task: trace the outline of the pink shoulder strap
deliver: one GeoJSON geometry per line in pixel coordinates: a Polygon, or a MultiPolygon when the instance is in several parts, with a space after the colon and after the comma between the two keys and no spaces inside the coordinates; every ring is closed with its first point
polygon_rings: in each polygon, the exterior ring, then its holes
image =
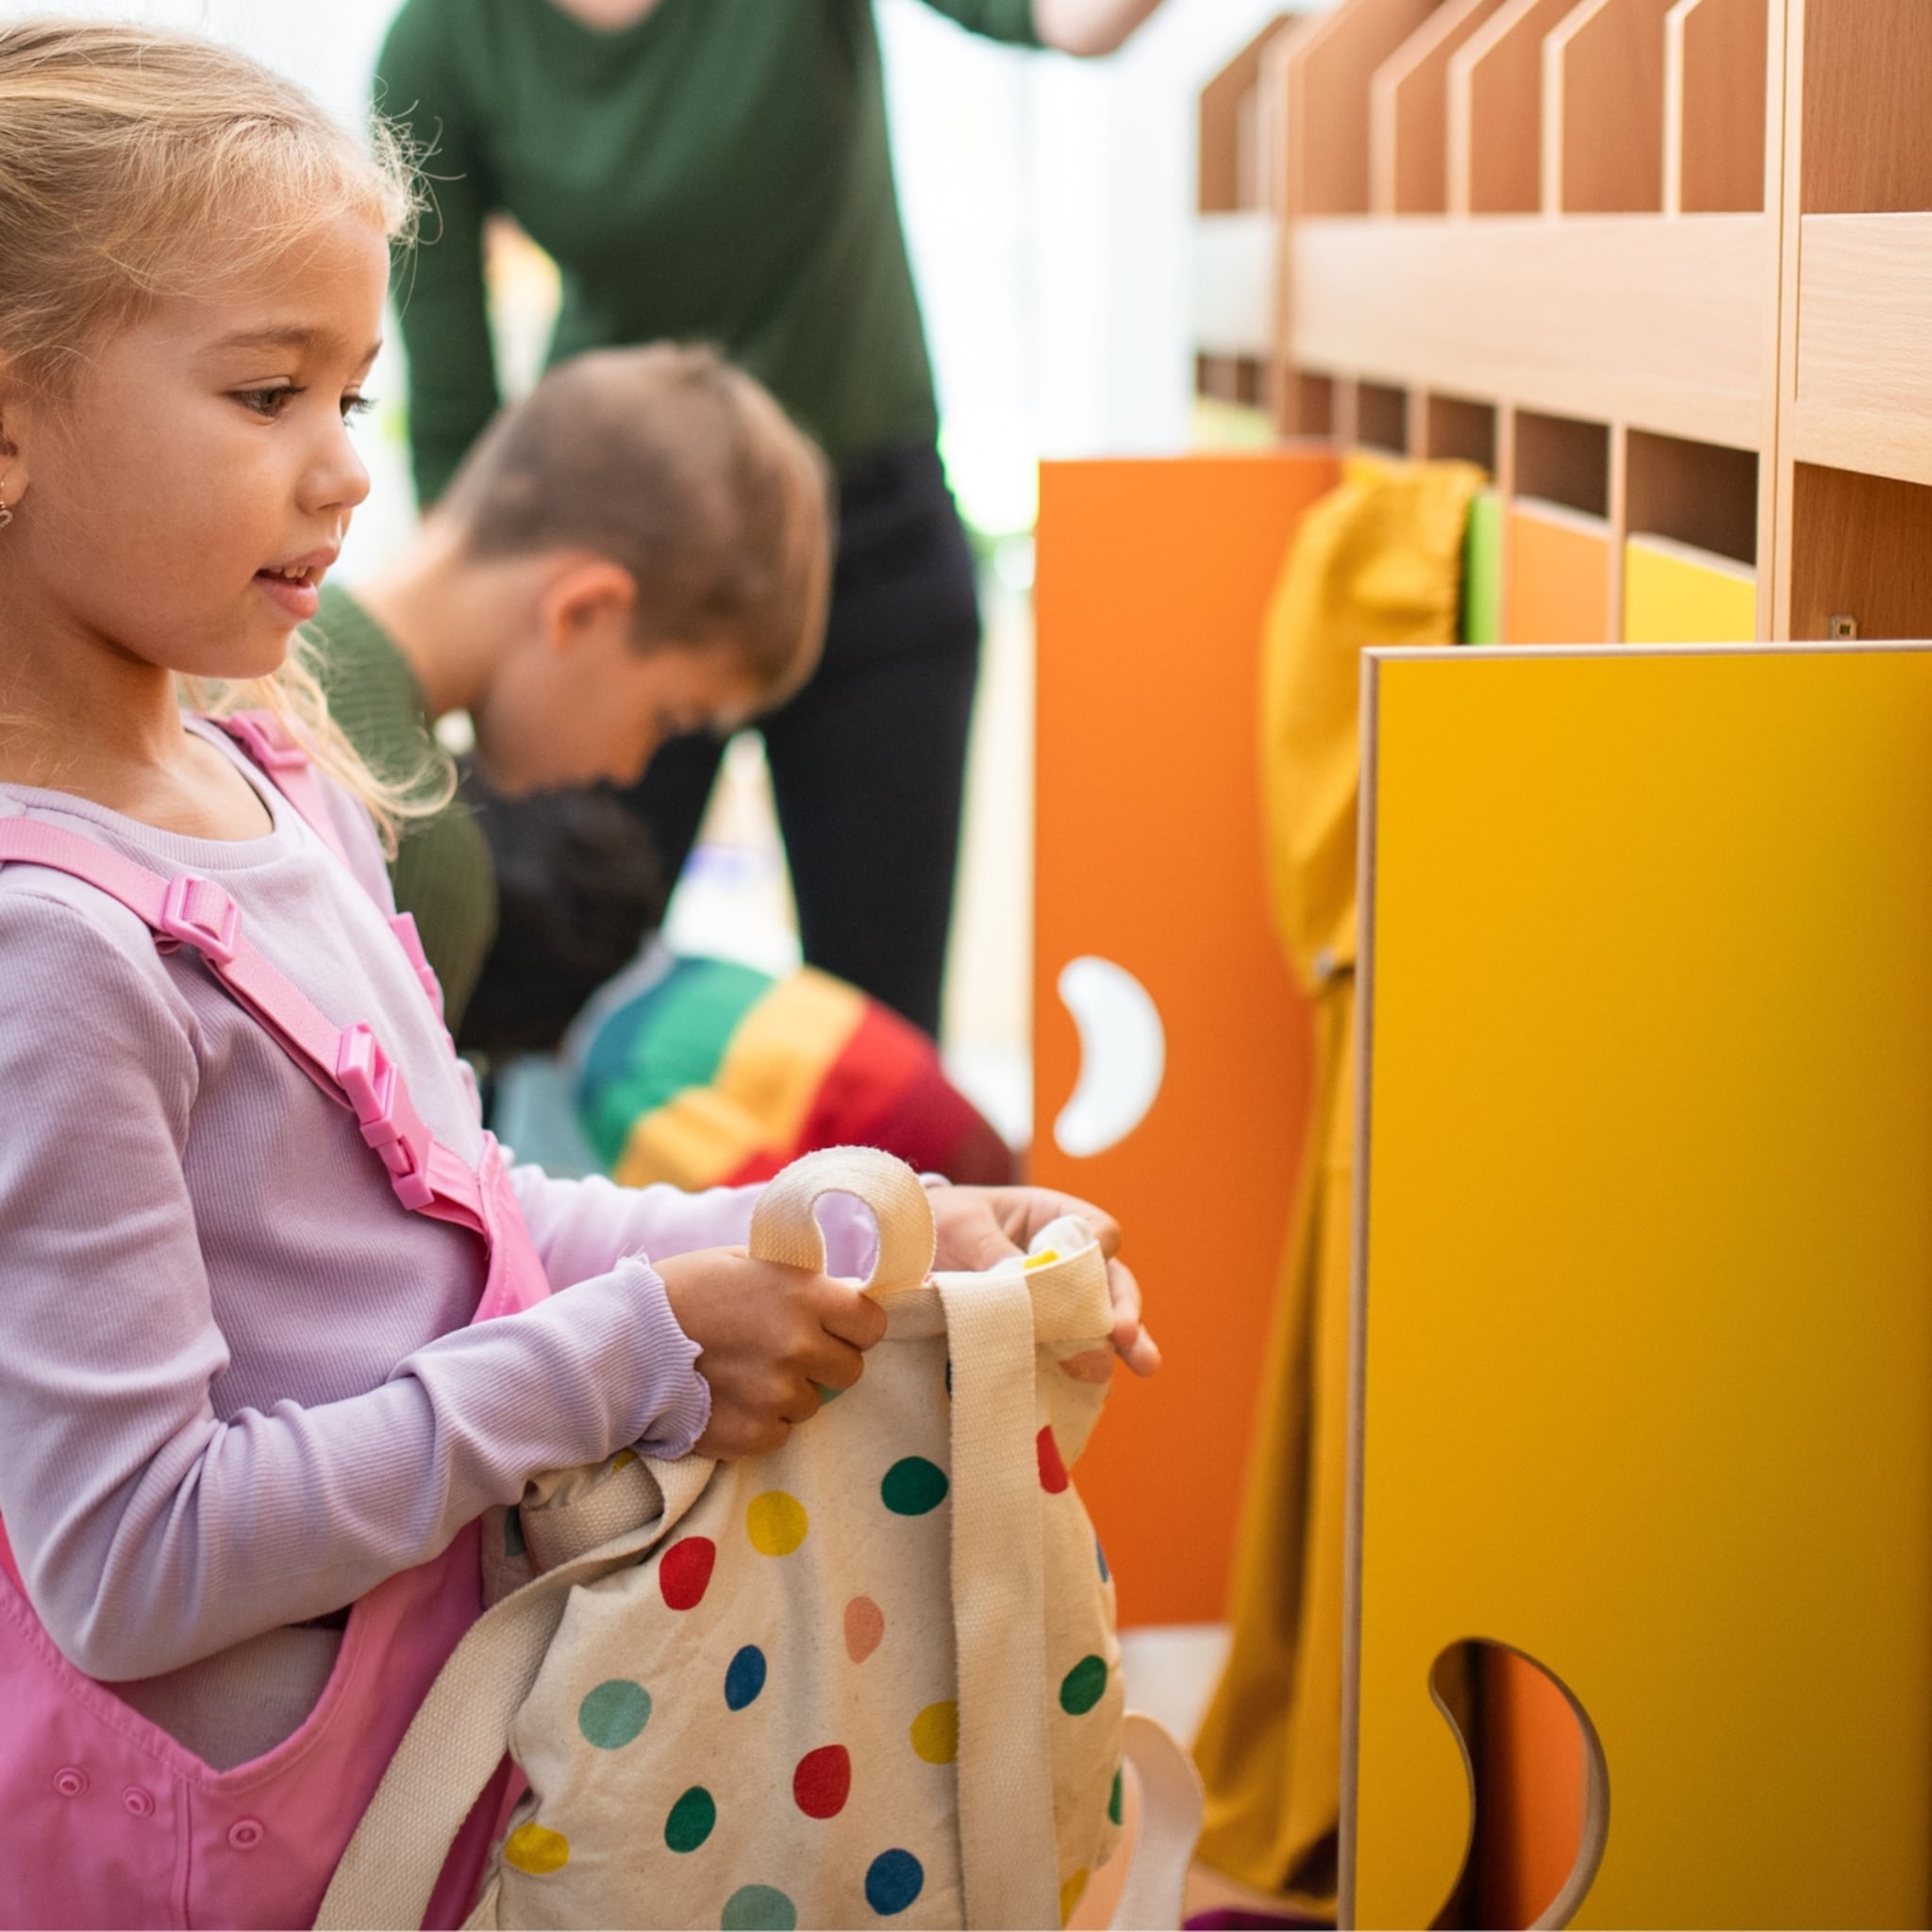
{"type": "MultiPolygon", "coordinates": [[[[258,708],[208,720],[239,743],[308,824],[346,868],[348,861],[307,750],[274,712],[258,708]]],[[[385,916],[440,1021],[444,1017],[443,992],[426,957],[413,915],[406,911],[385,916]]]]}
{"type": "Polygon", "coordinates": [[[307,751],[274,712],[262,708],[208,719],[242,747],[337,858],[346,865],[347,859],[307,751]]]}
{"type": "Polygon", "coordinates": [[[339,1029],[242,934],[241,908],[221,883],[189,872],[166,877],[79,833],[17,816],[0,820],[0,861],[42,865],[80,878],[116,900],[150,926],[161,950],[192,945],[230,995],[264,1027],[323,1092],[353,1112],[364,1141],[381,1159],[405,1208],[485,1231],[479,1179],[468,1164],[435,1141],[410,1101],[402,1077],[366,1024],[339,1029]]]}

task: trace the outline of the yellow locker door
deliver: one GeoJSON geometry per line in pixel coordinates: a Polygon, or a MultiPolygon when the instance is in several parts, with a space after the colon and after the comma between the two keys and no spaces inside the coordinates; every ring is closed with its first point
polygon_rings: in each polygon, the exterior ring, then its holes
{"type": "Polygon", "coordinates": [[[1932,646],[1401,654],[1368,667],[1363,1084],[1344,1853],[1357,1924],[1426,1925],[1454,1888],[1471,1831],[1469,1784],[1456,1739],[1428,1694],[1435,1659],[1472,1637],[1520,1647],[1563,1681],[1594,1724],[1608,1785],[1607,1833],[1581,1925],[1900,1925],[1932,1919],[1932,646]]]}

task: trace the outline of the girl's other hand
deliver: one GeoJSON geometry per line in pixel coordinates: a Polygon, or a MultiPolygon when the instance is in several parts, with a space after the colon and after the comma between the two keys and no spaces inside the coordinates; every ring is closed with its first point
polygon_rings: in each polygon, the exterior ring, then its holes
{"type": "Polygon", "coordinates": [[[711,1390],[711,1416],[692,1453],[722,1459],[769,1452],[784,1444],[792,1425],[809,1418],[821,1405],[820,1389],[846,1390],[859,1380],[863,1353],[883,1338],[887,1321],[881,1307],[855,1286],[811,1271],[750,1258],[742,1248],[714,1248],[675,1256],[657,1264],[675,1318],[700,1351],[695,1366],[711,1390]]]}
{"type": "Polygon", "coordinates": [[[1141,1291],[1132,1272],[1116,1257],[1123,1240],[1119,1224],[1108,1213],[1078,1198],[1041,1188],[934,1187],[928,1191],[938,1234],[936,1266],[942,1270],[978,1271],[991,1268],[1015,1253],[1024,1253],[1034,1237],[1053,1221],[1066,1215],[1077,1216],[1092,1229],[1106,1259],[1114,1316],[1112,1345],[1126,1366],[1139,1376],[1151,1375],[1160,1365],[1160,1350],[1141,1322],[1141,1291]]]}

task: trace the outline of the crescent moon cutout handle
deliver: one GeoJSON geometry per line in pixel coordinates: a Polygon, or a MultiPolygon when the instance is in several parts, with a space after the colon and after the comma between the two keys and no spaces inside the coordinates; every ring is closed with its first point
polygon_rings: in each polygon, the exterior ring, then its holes
{"type": "Polygon", "coordinates": [[[1074,1090],[1055,1122],[1054,1138],[1061,1151],[1075,1158],[1091,1158],[1123,1141],[1141,1124],[1159,1092],[1165,1071],[1165,1034],[1158,1009],[1144,986],[1128,970],[1103,957],[1083,956],[1068,962],[1058,978],[1058,994],[1074,1019],[1080,1044],[1080,1066],[1074,1090]]]}
{"type": "Polygon", "coordinates": [[[791,1163],[767,1184],[754,1209],[747,1246],[752,1257],[823,1273],[826,1259],[824,1236],[812,1210],[820,1198],[832,1191],[854,1195],[871,1209],[878,1227],[878,1253],[871,1274],[863,1285],[867,1292],[881,1296],[922,1283],[931,1270],[935,1255],[935,1231],[929,1198],[916,1173],[898,1158],[872,1148],[845,1147],[814,1151],[791,1163]]]}

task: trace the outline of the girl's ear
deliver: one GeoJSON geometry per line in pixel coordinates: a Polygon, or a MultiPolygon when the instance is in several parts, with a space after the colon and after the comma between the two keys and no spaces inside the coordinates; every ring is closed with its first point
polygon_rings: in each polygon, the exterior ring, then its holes
{"type": "Polygon", "coordinates": [[[638,586],[630,571],[606,558],[580,555],[564,561],[546,586],[540,604],[544,643],[549,650],[560,651],[611,628],[628,632],[638,600],[638,586]]]}
{"type": "Polygon", "coordinates": [[[9,510],[17,507],[25,494],[29,478],[24,429],[29,410],[23,385],[18,381],[8,358],[0,353],[0,499],[9,510]]]}

